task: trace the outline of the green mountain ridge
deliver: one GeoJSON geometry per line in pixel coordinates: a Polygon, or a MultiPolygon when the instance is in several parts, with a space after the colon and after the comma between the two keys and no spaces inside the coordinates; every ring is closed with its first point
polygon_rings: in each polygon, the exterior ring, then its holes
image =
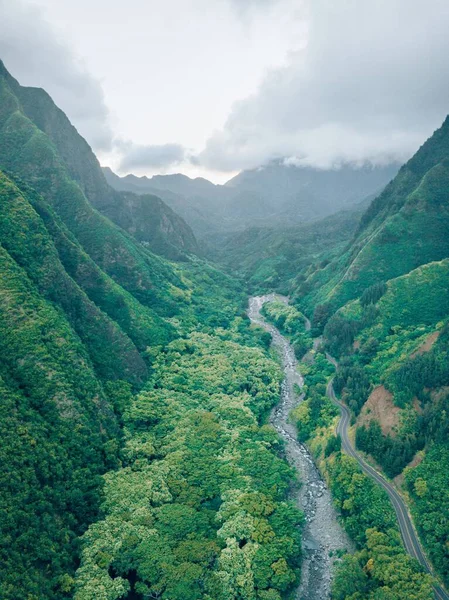
{"type": "Polygon", "coordinates": [[[280,368],[268,353],[269,335],[251,327],[244,312],[246,299],[239,282],[195,254],[196,242],[185,222],[155,196],[116,193],[108,187],[89,147],[42,89],[23,88],[0,66],[0,457],[3,467],[0,477],[0,598],[7,600],[95,600],[154,595],[169,599],[204,598],[206,584],[212,597],[225,599],[239,587],[259,600],[288,596],[299,579],[302,515],[287,499],[293,475],[283,456],[282,441],[265,421],[279,394],[280,368]],[[241,555],[246,554],[244,579],[240,574],[241,555]],[[241,513],[248,529],[241,533],[241,513]]]}
{"type": "Polygon", "coordinates": [[[383,167],[344,165],[337,169],[322,170],[285,164],[281,161],[274,162],[254,170],[244,171],[223,185],[216,185],[202,178],[191,179],[181,174],[148,177],[131,175],[119,177],[106,167],[103,171],[109,184],[116,189],[141,193],[148,192],[158,194],[186,220],[200,239],[208,244],[213,252],[216,247],[216,242],[251,227],[276,227],[283,228],[321,218],[344,209],[348,209],[370,195],[378,193],[395,175],[398,167],[394,164],[383,167]]]}
{"type": "Polygon", "coordinates": [[[133,235],[137,234],[138,240],[147,243],[152,250],[171,259],[181,259],[184,253],[198,253],[198,247],[194,235],[184,221],[158,198],[154,195],[134,196],[130,194],[121,194],[111,188],[107,183],[98,161],[87,142],[81,137],[62,111],[54,103],[48,94],[43,89],[22,87],[8,72],[0,61],[0,75],[17,100],[23,114],[51,140],[70,177],[76,182],[93,206],[119,226],[133,235]]]}
{"type": "Polygon", "coordinates": [[[449,216],[446,191],[449,183],[449,118],[422,147],[411,160],[402,167],[398,175],[371,205],[363,216],[355,238],[345,254],[321,271],[313,275],[306,283],[306,288],[298,292],[304,297],[301,304],[309,310],[318,304],[330,303],[335,308],[358,296],[369,286],[404,274],[420,265],[449,256],[449,245],[447,233],[449,224],[449,216]]]}
{"type": "MultiPolygon", "coordinates": [[[[449,527],[448,464],[449,314],[449,118],[434,133],[365,212],[351,243],[327,265],[313,273],[294,290],[298,307],[311,314],[314,309],[313,328],[317,334],[324,329],[324,348],[341,361],[333,386],[352,411],[356,446],[390,477],[409,499],[411,511],[426,551],[437,573],[447,585],[449,581],[449,527]]],[[[330,427],[326,433],[308,423],[310,443],[317,448],[318,459],[329,469],[331,485],[338,486],[332,475],[335,447],[330,443],[329,458],[321,450],[334,435],[330,427]]],[[[360,579],[352,589],[362,595],[368,593],[367,582],[360,579]]],[[[341,567],[342,580],[351,576],[353,568],[347,560],[341,567]]]]}

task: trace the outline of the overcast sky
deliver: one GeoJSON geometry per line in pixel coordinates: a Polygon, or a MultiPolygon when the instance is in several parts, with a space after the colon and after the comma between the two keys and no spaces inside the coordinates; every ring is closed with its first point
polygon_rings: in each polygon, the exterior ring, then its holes
{"type": "Polygon", "coordinates": [[[92,146],[102,162],[122,173],[148,174],[179,171],[223,181],[240,169],[256,167],[274,158],[284,158],[288,163],[327,167],[348,161],[381,163],[408,158],[449,113],[449,0],[163,0],[0,0],[0,57],[21,84],[44,86],[92,146]]]}

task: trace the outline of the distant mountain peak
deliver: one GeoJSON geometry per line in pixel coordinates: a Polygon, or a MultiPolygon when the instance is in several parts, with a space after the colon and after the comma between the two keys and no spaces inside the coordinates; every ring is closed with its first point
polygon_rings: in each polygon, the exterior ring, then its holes
{"type": "Polygon", "coordinates": [[[379,193],[398,171],[399,165],[393,164],[382,167],[356,167],[347,165],[340,169],[322,170],[304,166],[287,166],[279,159],[257,168],[242,172],[223,185],[217,185],[201,177],[193,179],[183,174],[161,175],[145,178],[129,175],[123,178],[114,177],[108,172],[107,177],[111,185],[119,189],[128,189],[134,191],[156,193],[181,214],[197,235],[214,235],[218,232],[235,232],[255,226],[285,227],[332,214],[343,208],[353,206],[368,197],[379,193]]]}

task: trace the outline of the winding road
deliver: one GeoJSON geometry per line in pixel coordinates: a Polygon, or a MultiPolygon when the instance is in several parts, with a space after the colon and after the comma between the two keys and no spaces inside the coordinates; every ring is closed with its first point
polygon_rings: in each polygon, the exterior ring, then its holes
{"type": "MultiPolygon", "coordinates": [[[[304,382],[299,370],[293,349],[288,340],[271,324],[266,322],[260,311],[264,303],[275,300],[288,304],[288,298],[274,294],[250,298],[248,314],[252,322],[264,328],[271,333],[274,345],[281,355],[285,376],[282,386],[281,403],[272,411],[271,422],[286,442],[286,454],[291,465],[300,473],[303,484],[295,499],[297,503],[304,511],[306,519],[306,526],[303,537],[303,546],[304,556],[302,570],[302,582],[295,597],[300,600],[322,600],[329,597],[333,566],[333,561],[329,555],[339,548],[351,548],[351,543],[339,525],[332,503],[330,493],[317,469],[307,448],[297,441],[295,428],[289,421],[289,412],[301,401],[303,396],[297,396],[294,391],[295,383],[302,389],[304,382]]],[[[371,478],[387,492],[395,511],[405,547],[410,556],[418,560],[425,570],[432,573],[430,564],[422,548],[404,500],[391,483],[363,459],[353,446],[348,435],[351,419],[349,408],[336,397],[332,379],[327,386],[327,396],[340,408],[341,416],[335,431],[341,436],[343,450],[357,461],[364,473],[371,478]]],[[[436,600],[449,600],[449,593],[435,582],[434,593],[436,600]]],[[[327,353],[326,358],[338,369],[338,362],[327,353]]],[[[304,316],[306,329],[310,331],[310,321],[304,316]]],[[[321,339],[314,339],[314,348],[317,349],[321,339]]]]}
{"type": "MultiPolygon", "coordinates": [[[[381,486],[387,493],[395,510],[404,544],[407,551],[411,556],[418,560],[427,571],[431,574],[431,568],[429,563],[423,550],[404,501],[394,487],[381,475],[363,459],[355,449],[350,440],[348,435],[351,419],[351,414],[347,406],[337,399],[333,385],[333,380],[328,383],[327,390],[327,394],[334,404],[338,406],[341,412],[341,417],[336,430],[341,437],[343,450],[357,461],[363,472],[381,486]]],[[[439,585],[435,583],[434,588],[435,599],[439,600],[449,600],[449,594],[439,585]]],[[[337,369],[338,365],[334,358],[327,354],[327,358],[337,369]]]]}

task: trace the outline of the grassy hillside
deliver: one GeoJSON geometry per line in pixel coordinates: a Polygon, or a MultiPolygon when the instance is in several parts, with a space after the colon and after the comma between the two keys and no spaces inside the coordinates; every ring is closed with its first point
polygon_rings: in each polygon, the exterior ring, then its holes
{"type": "Polygon", "coordinates": [[[330,303],[334,309],[359,296],[371,285],[402,275],[423,264],[449,257],[449,240],[447,233],[449,226],[449,206],[447,201],[449,185],[449,117],[442,126],[423,146],[409,162],[401,168],[397,176],[371,205],[363,216],[356,236],[346,252],[323,270],[313,274],[307,282],[307,287],[301,290],[305,296],[301,304],[309,311],[318,304],[330,303]]]}

